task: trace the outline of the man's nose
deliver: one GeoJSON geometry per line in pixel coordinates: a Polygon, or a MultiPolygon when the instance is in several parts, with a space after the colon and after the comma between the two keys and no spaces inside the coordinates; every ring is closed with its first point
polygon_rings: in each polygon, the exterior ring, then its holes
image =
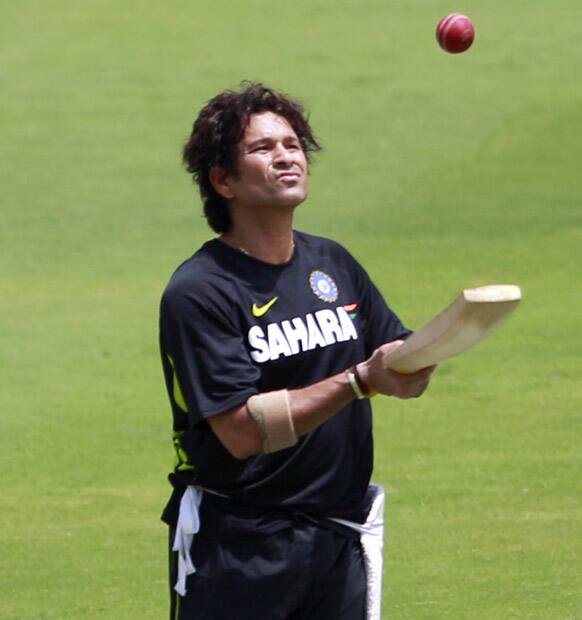
{"type": "Polygon", "coordinates": [[[281,166],[288,165],[292,162],[293,158],[293,153],[283,145],[281,144],[276,146],[274,153],[274,161],[276,165],[281,166]]]}

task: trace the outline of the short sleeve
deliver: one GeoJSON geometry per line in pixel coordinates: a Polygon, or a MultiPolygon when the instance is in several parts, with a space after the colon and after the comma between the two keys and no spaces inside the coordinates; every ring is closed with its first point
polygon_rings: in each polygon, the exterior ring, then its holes
{"type": "Polygon", "coordinates": [[[397,315],[390,307],[363,267],[346,251],[348,256],[351,261],[360,301],[360,314],[363,324],[364,338],[367,356],[371,355],[374,350],[383,344],[399,339],[405,339],[413,332],[404,326],[397,315]]]}
{"type": "Polygon", "coordinates": [[[259,372],[252,362],[244,343],[243,337],[234,320],[222,309],[212,308],[193,295],[167,290],[162,298],[160,309],[160,348],[166,381],[174,406],[186,413],[192,426],[205,419],[224,412],[244,403],[252,395],[256,393],[259,372]]]}

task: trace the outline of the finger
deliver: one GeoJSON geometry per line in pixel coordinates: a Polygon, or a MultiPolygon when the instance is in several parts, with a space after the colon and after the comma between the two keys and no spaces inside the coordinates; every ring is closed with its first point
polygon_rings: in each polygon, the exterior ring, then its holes
{"type": "Polygon", "coordinates": [[[419,372],[422,373],[422,376],[427,378],[428,379],[432,374],[437,367],[437,364],[426,367],[419,372]]]}
{"type": "Polygon", "coordinates": [[[405,342],[402,340],[397,340],[390,342],[383,345],[380,348],[382,355],[385,355],[390,352],[394,350],[403,344],[405,342]]]}
{"type": "Polygon", "coordinates": [[[437,367],[437,365],[433,365],[426,367],[408,375],[404,375],[409,377],[413,380],[417,380],[421,381],[428,380],[433,372],[437,367]]]}

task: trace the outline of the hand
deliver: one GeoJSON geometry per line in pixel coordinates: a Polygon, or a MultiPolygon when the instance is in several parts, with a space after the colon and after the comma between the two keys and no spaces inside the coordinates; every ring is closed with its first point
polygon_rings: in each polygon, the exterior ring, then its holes
{"type": "Polygon", "coordinates": [[[368,360],[358,364],[358,371],[364,383],[368,386],[372,393],[378,393],[403,399],[416,398],[422,395],[429,385],[430,377],[436,366],[430,366],[412,374],[402,374],[392,370],[383,368],[383,357],[389,352],[403,344],[403,340],[397,340],[383,345],[374,351],[368,360]]]}

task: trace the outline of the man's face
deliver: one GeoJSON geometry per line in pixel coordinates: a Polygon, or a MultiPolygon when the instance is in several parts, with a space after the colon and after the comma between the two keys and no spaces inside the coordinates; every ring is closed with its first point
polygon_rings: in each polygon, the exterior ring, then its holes
{"type": "Polygon", "coordinates": [[[231,195],[227,197],[233,205],[256,208],[261,207],[294,207],[304,201],[308,193],[308,167],[306,157],[296,133],[285,118],[271,112],[252,115],[240,144],[236,176],[228,176],[228,187],[231,195]]]}

